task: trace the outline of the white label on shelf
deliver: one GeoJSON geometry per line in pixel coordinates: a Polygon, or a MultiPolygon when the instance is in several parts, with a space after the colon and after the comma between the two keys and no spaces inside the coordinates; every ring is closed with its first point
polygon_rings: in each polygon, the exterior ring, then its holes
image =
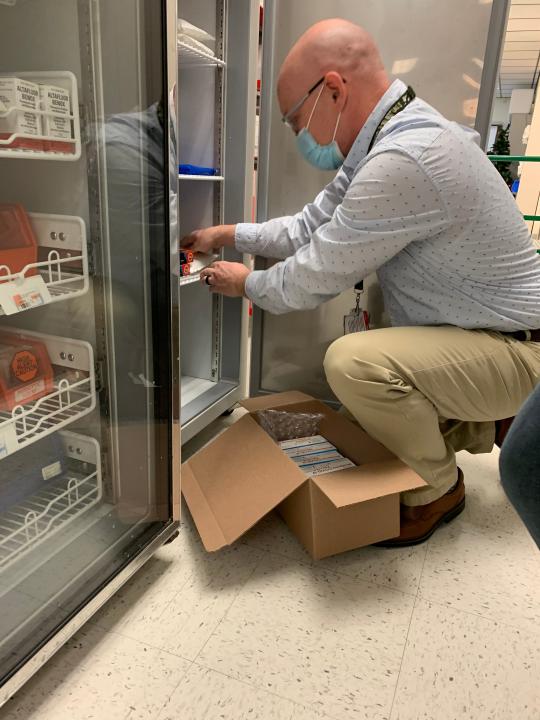
{"type": "Polygon", "coordinates": [[[45,381],[41,379],[35,382],[28,385],[21,389],[15,391],[14,396],[16,403],[21,404],[29,400],[33,396],[40,393],[44,392],[45,388],[45,381]]]}
{"type": "Polygon", "coordinates": [[[47,304],[51,302],[51,295],[43,279],[40,275],[26,277],[21,281],[17,281],[0,283],[0,306],[6,315],[12,315],[29,309],[47,304]]]}
{"type": "Polygon", "coordinates": [[[10,423],[5,426],[6,427],[0,429],[0,459],[1,459],[17,451],[18,445],[15,427],[15,423],[10,423]]]}
{"type": "Polygon", "coordinates": [[[62,470],[61,462],[57,461],[47,466],[42,468],[42,476],[44,481],[47,481],[61,474],[62,470]]]}

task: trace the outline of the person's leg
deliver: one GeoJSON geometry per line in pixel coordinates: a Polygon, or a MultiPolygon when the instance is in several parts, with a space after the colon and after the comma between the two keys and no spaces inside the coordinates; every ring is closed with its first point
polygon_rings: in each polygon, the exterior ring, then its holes
{"type": "Polygon", "coordinates": [[[404,494],[401,501],[410,506],[426,505],[438,499],[454,486],[458,478],[455,454],[455,446],[489,452],[493,445],[495,435],[494,420],[515,414],[540,377],[540,344],[519,342],[491,332],[470,331],[449,327],[412,327],[383,329],[344,336],[333,343],[325,357],[325,369],[330,386],[340,401],[368,433],[392,451],[426,480],[428,487],[404,494]],[[445,439],[444,430],[447,418],[466,422],[450,424],[445,439]]]}
{"type": "Polygon", "coordinates": [[[509,499],[514,506],[540,549],[540,385],[528,399],[516,418],[502,446],[500,457],[500,469],[502,485],[509,499]]]}

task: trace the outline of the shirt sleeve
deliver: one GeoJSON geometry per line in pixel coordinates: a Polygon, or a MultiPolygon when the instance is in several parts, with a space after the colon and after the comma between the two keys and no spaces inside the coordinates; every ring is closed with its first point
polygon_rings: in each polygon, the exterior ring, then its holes
{"type": "Polygon", "coordinates": [[[263,223],[237,223],[235,234],[235,247],[241,252],[277,259],[283,259],[292,255],[301,247],[309,243],[315,230],[330,220],[336,208],[343,198],[348,184],[348,180],[343,170],[340,170],[332,182],[327,185],[314,201],[308,204],[298,214],[273,219],[263,223]]]}
{"type": "Polygon", "coordinates": [[[295,254],[266,270],[251,272],[246,283],[246,294],[256,305],[274,314],[313,308],[347,290],[392,259],[397,254],[404,251],[410,243],[425,241],[441,232],[449,223],[446,209],[437,189],[416,160],[405,154],[393,150],[378,153],[360,168],[331,217],[324,221],[312,233],[311,240],[297,248],[295,254]]]}

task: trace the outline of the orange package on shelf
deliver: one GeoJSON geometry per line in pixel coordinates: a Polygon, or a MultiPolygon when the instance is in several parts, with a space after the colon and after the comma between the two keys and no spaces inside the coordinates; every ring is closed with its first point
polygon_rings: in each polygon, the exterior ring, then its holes
{"type": "Polygon", "coordinates": [[[54,391],[54,377],[53,370],[46,347],[43,343],[19,333],[7,332],[0,332],[0,411],[13,410],[15,406],[22,405],[37,400],[54,391]]]}
{"type": "MultiPolygon", "coordinates": [[[[38,252],[37,241],[29,217],[21,204],[0,204],[0,283],[5,281],[6,276],[21,272],[27,265],[36,263],[38,252]]],[[[26,276],[38,274],[36,268],[31,268],[26,272],[26,276]]]]}

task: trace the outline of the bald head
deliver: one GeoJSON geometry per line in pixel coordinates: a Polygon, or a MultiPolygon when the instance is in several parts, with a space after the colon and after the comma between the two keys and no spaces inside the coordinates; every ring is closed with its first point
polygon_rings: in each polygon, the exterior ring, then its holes
{"type": "MultiPolygon", "coordinates": [[[[389,86],[389,81],[377,47],[371,35],[360,26],[343,19],[336,18],[321,21],[312,26],[299,38],[286,57],[280,70],[277,86],[278,99],[282,113],[286,115],[302,95],[322,77],[328,76],[330,82],[335,74],[343,79],[345,97],[340,98],[339,108],[345,124],[355,116],[357,128],[349,127],[349,134],[356,136],[368,115],[389,86]]],[[[331,82],[326,84],[335,101],[336,90],[331,82]]]]}
{"type": "Polygon", "coordinates": [[[281,68],[278,80],[278,93],[291,81],[296,82],[303,78],[313,77],[314,81],[327,72],[333,70],[340,72],[347,76],[368,80],[375,74],[386,74],[378,49],[369,33],[361,27],[351,22],[341,19],[329,19],[317,23],[311,27],[302,35],[289,52],[281,68]]]}

